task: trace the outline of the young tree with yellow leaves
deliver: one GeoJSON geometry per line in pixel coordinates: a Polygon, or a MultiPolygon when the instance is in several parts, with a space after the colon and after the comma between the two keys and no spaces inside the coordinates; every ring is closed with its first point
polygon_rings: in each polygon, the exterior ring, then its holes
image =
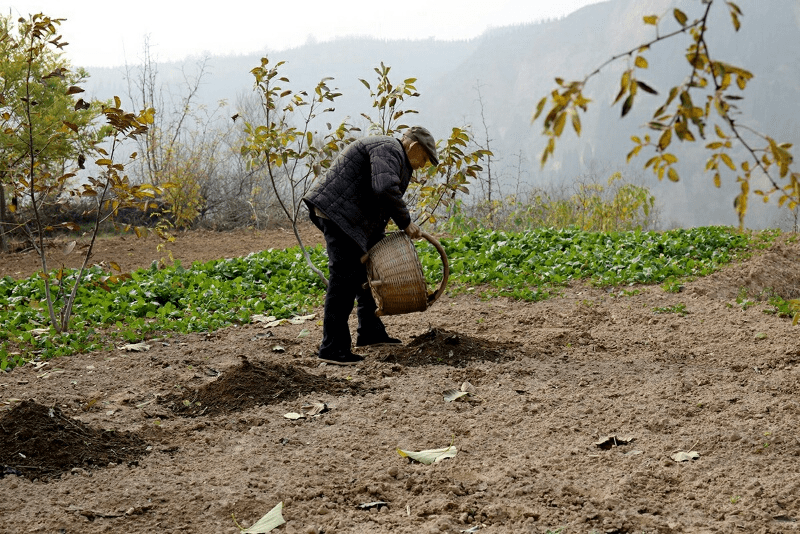
{"type": "Polygon", "coordinates": [[[686,71],[679,73],[682,79],[670,88],[662,105],[656,109],[647,125],[651,133],[630,137],[634,145],[628,156],[628,161],[643,151],[653,154],[644,164],[660,179],[665,178],[677,182],[680,178],[675,166],[678,161],[674,141],[689,142],[703,141],[709,154],[705,169],[712,173],[715,186],[720,188],[724,174],[733,175],[741,187],[734,204],[742,228],[751,192],[767,202],[776,194],[779,206],[795,209],[800,203],[800,173],[793,170],[792,146],[747,126],[736,114],[737,104],[753,75],[746,69],[723,61],[709,43],[708,35],[710,15],[717,6],[726,9],[735,31],[740,30],[743,13],[737,4],[728,0],[703,0],[697,2],[698,10],[693,20],[681,9],[675,8],[666,13],[643,16],[643,24],[654,27],[655,34],[653,38],[611,58],[581,80],[569,81],[556,77],[557,88],[538,102],[533,121],[543,118],[544,134],[550,139],[541,157],[542,166],[554,152],[557,139],[561,137],[569,120],[576,134],[581,134],[581,112],[586,112],[591,101],[583,93],[587,81],[598,74],[609,64],[626,59],[628,64],[621,77],[619,91],[614,101],[615,106],[621,102],[621,113],[623,117],[630,112],[639,93],[659,94],[657,90],[639,78],[650,66],[646,57],[649,50],[665,41],[687,36],[689,40],[686,50],[686,71]],[[751,190],[751,183],[759,176],[765,177],[769,185],[766,189],[751,190]],[[673,28],[665,28],[673,20],[673,28]]]}

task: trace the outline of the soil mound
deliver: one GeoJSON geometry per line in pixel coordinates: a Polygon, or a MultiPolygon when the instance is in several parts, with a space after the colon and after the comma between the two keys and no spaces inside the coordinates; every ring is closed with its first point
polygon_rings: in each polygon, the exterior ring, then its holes
{"type": "Polygon", "coordinates": [[[46,407],[31,401],[24,401],[0,416],[0,477],[10,474],[20,475],[30,479],[48,480],[76,468],[97,468],[107,466],[111,463],[133,465],[147,452],[147,444],[135,434],[98,429],[89,426],[78,420],[66,417],[57,407],[46,407]]]}
{"type": "Polygon", "coordinates": [[[756,255],[747,261],[733,264],[707,277],[701,278],[690,285],[692,293],[699,295],[707,295],[713,298],[727,300],[739,297],[747,297],[759,300],[768,300],[773,294],[786,300],[800,298],[800,271],[797,267],[800,262],[800,244],[787,241],[776,243],[768,250],[756,255]]]}
{"type": "Polygon", "coordinates": [[[391,363],[396,363],[408,366],[445,365],[456,367],[465,367],[471,362],[489,362],[500,363],[513,360],[513,356],[506,353],[518,345],[512,342],[492,342],[475,337],[438,328],[432,328],[416,338],[407,345],[402,347],[382,347],[378,349],[381,354],[379,360],[391,363]]]}
{"type": "Polygon", "coordinates": [[[241,411],[259,405],[269,405],[296,399],[304,395],[314,393],[334,396],[347,395],[362,395],[371,390],[360,383],[338,378],[329,378],[324,375],[311,374],[297,367],[269,363],[253,362],[243,357],[243,363],[225,372],[218,379],[200,388],[180,396],[170,397],[167,402],[177,414],[190,416],[211,415],[215,414],[241,411]]]}

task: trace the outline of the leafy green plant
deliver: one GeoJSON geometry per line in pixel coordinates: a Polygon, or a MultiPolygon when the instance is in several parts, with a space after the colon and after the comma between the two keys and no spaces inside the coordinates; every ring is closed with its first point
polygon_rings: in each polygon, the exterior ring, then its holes
{"type": "Polygon", "coordinates": [[[767,313],[774,313],[781,317],[791,317],[793,325],[796,325],[800,320],[800,299],[792,299],[786,300],[774,294],[769,300],[769,304],[773,306],[773,309],[764,311],[767,313]]]}
{"type": "Polygon", "coordinates": [[[653,308],[654,313],[661,314],[676,314],[681,316],[685,316],[689,313],[684,303],[680,303],[675,305],[663,307],[657,307],[653,308]]]}
{"type": "MultiPolygon", "coordinates": [[[[752,246],[756,249],[761,250],[766,250],[773,246],[779,238],[785,235],[780,229],[767,229],[754,233],[752,246]]],[[[789,243],[794,238],[790,236],[787,239],[789,243]]]]}
{"type": "MultiPolygon", "coordinates": [[[[721,226],[664,232],[588,232],[573,228],[560,230],[540,229],[522,233],[474,231],[443,242],[451,264],[452,279],[466,287],[485,286],[485,292],[527,300],[539,300],[548,297],[553,288],[576,279],[587,279],[597,286],[605,287],[643,283],[660,283],[669,278],[706,275],[732,260],[736,252],[745,249],[748,237],[721,226]]],[[[427,274],[435,277],[440,264],[434,255],[422,255],[422,262],[427,274]]]]}
{"type": "Polygon", "coordinates": [[[751,300],[748,296],[746,288],[741,288],[736,298],[736,303],[740,306],[743,311],[745,311],[750,307],[756,304],[755,301],[751,300]]]}
{"type": "MultiPolygon", "coordinates": [[[[164,333],[181,333],[211,331],[230,325],[249,322],[252,314],[266,312],[281,318],[302,314],[321,303],[324,287],[319,279],[303,266],[302,253],[295,249],[268,251],[244,257],[200,263],[184,268],[180,263],[161,269],[155,266],[123,275],[110,275],[96,266],[86,269],[83,282],[76,292],[74,306],[75,334],[58,336],[42,326],[47,323],[47,312],[44,304],[47,281],[39,276],[17,281],[8,277],[0,279],[0,321],[7,327],[1,339],[0,364],[11,368],[35,353],[47,358],[118,341],[133,342],[164,333]]],[[[323,246],[310,249],[312,260],[326,264],[323,246]]],[[[63,282],[71,285],[80,272],[76,270],[63,270],[63,282]]],[[[63,295],[53,303],[57,306],[62,304],[63,295]]]]}
{"type": "Polygon", "coordinates": [[[664,281],[661,287],[666,292],[674,293],[678,293],[682,291],[684,287],[680,280],[674,277],[671,277],[664,281]]]}
{"type": "MultiPolygon", "coordinates": [[[[0,321],[5,327],[0,333],[0,368],[11,368],[37,356],[44,358],[166,335],[212,331],[229,325],[250,323],[252,315],[267,313],[281,319],[308,313],[324,301],[324,283],[305,267],[303,253],[296,247],[286,250],[271,250],[242,257],[183,266],[179,263],[160,269],[156,266],[124,274],[109,274],[96,266],[88,268],[74,298],[74,332],[57,334],[47,327],[48,317],[45,302],[46,285],[56,283],[38,276],[16,281],[8,276],[0,280],[0,321]]],[[[474,231],[455,238],[441,240],[450,260],[451,270],[449,292],[458,293],[476,289],[481,299],[500,295],[533,302],[546,299],[571,280],[587,280],[596,285],[606,287],[661,283],[669,277],[699,276],[710,273],[732,259],[750,243],[747,236],[718,226],[660,233],[644,232],[595,233],[574,229],[561,230],[543,229],[522,233],[474,231]]],[[[439,254],[426,241],[416,242],[427,281],[436,284],[442,268],[439,254]]],[[[306,249],[314,264],[328,264],[323,245],[306,249]]],[[[79,271],[65,269],[59,274],[64,284],[72,284],[79,271]]],[[[65,295],[58,293],[54,305],[61,305],[65,295]]],[[[679,313],[686,308],[676,308],[669,313],[679,313]]]]}
{"type": "Polygon", "coordinates": [[[614,294],[612,292],[612,296],[619,297],[627,297],[639,295],[642,291],[639,289],[623,289],[614,294]]]}

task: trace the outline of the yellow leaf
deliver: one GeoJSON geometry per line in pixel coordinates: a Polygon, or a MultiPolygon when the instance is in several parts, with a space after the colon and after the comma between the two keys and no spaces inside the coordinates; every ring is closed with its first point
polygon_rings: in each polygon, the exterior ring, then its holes
{"type": "Polygon", "coordinates": [[[566,122],[566,112],[561,112],[557,117],[554,124],[553,131],[556,136],[561,136],[566,122]]]}
{"type": "Polygon", "coordinates": [[[630,85],[630,80],[631,72],[630,70],[626,70],[623,74],[620,81],[621,88],[627,90],[630,85]]]}
{"type": "Polygon", "coordinates": [[[688,19],[686,15],[679,9],[675,8],[673,12],[675,18],[678,22],[680,25],[685,26],[688,19]]]}
{"type": "Polygon", "coordinates": [[[642,56],[637,56],[635,60],[635,63],[636,67],[644,69],[648,68],[648,63],[646,59],[642,56]]]}
{"type": "Polygon", "coordinates": [[[664,149],[668,147],[671,142],[672,130],[668,128],[662,134],[658,142],[658,149],[663,151],[664,149]]]}
{"type": "Polygon", "coordinates": [[[579,137],[581,132],[581,127],[580,118],[577,112],[575,112],[572,116],[572,125],[574,130],[579,137]]]}
{"type": "Polygon", "coordinates": [[[741,25],[737,14],[733,11],[731,11],[731,15],[732,23],[734,27],[737,32],[739,31],[741,25]]]}
{"type": "Polygon", "coordinates": [[[156,113],[154,108],[149,108],[143,111],[140,115],[139,120],[144,124],[154,124],[155,113],[156,113]]]}
{"type": "Polygon", "coordinates": [[[543,97],[539,102],[537,105],[536,112],[532,120],[533,121],[535,121],[540,115],[543,110],[544,106],[546,105],[547,97],[543,97]]]}
{"type": "Polygon", "coordinates": [[[720,188],[721,186],[721,178],[719,173],[716,173],[714,177],[714,184],[716,188],[720,188]]]}
{"type": "Polygon", "coordinates": [[[668,176],[669,180],[673,182],[677,182],[679,181],[679,177],[677,172],[676,172],[674,168],[670,167],[668,171],[668,176]]]}
{"type": "Polygon", "coordinates": [[[725,164],[732,170],[736,171],[736,168],[728,154],[723,153],[719,155],[721,156],[720,157],[725,164]]]}
{"type": "Polygon", "coordinates": [[[695,141],[695,138],[687,126],[679,130],[676,126],[676,131],[679,135],[679,139],[682,141],[688,141],[692,142],[695,141]]]}
{"type": "Polygon", "coordinates": [[[648,16],[644,16],[643,19],[645,24],[653,25],[657,25],[658,20],[658,16],[656,15],[650,15],[648,16]]]}

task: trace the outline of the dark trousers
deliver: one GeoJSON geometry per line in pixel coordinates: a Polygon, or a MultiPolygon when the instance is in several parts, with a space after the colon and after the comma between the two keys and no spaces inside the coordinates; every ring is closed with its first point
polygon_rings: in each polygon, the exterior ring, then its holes
{"type": "Polygon", "coordinates": [[[326,219],[320,219],[328,254],[329,280],[324,306],[323,337],[319,352],[320,357],[329,357],[351,352],[351,337],[348,323],[348,319],[357,300],[358,335],[366,335],[370,337],[380,337],[385,335],[385,328],[381,320],[374,314],[377,307],[370,289],[361,287],[367,282],[366,267],[360,262],[364,253],[360,246],[334,223],[326,219]]]}

